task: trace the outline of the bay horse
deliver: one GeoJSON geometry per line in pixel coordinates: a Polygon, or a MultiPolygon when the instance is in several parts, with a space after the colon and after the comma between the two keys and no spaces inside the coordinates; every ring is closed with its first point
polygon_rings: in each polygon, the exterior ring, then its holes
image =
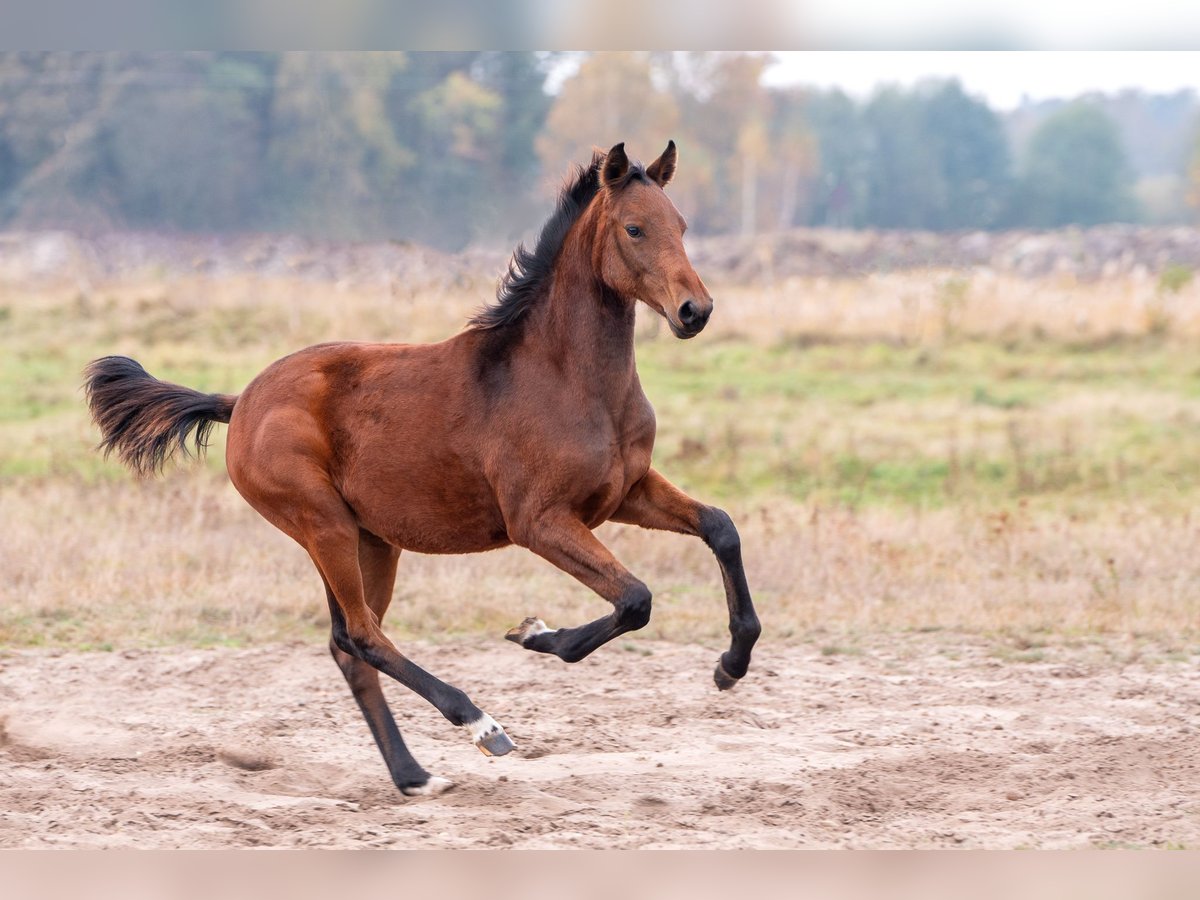
{"type": "Polygon", "coordinates": [[[573,172],[532,249],[519,244],[499,285],[496,302],[477,313],[460,333],[437,344],[327,343],[306,348],[268,365],[239,395],[208,394],[156,380],[131,358],[112,356],[93,361],[86,370],[85,394],[106,455],[113,451],[138,475],[154,474],[194,431],[196,453],[202,452],[214,423],[229,423],[225,463],[232,483],[252,508],[308,551],[324,583],[331,620],[330,648],[372,732],[395,784],[405,795],[439,794],[452,783],[429,774],[408,751],[379,685],[380,671],[423,697],[488,755],[504,755],[515,747],[500,725],[458,690],[403,656],[382,630],[402,550],[444,554],[481,552],[513,544],[527,548],[582,582],[612,604],[612,613],[578,627],[551,628],[538,618],[528,617],[505,636],[528,650],[575,662],[620,635],[648,624],[652,593],[592,533],[606,520],[698,536],[714,551],[724,582],[732,641],[713,672],[717,688],[730,689],[745,675],[760,628],[744,573],[738,532],[726,512],[691,499],[650,466],[656,418],[639,382],[633,349],[636,300],[663,316],[675,337],[688,340],[704,330],[714,301],[685,254],[682,237],[687,224],[663,191],[675,173],[678,153],[673,141],[648,167],[629,161],[622,142],[573,172]]]}

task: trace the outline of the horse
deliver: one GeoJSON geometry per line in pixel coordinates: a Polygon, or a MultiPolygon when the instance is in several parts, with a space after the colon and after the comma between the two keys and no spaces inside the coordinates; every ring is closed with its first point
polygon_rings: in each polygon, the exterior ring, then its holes
{"type": "Polygon", "coordinates": [[[575,663],[618,636],[648,624],[653,594],[592,533],[602,523],[611,521],[700,537],[715,554],[727,599],[731,641],[712,674],[717,689],[729,690],[746,674],[761,629],[744,573],[739,534],[729,515],[686,495],[650,465],[657,419],[638,379],[634,349],[635,306],[640,299],[682,340],[701,333],[715,303],[685,254],[685,221],[664,191],[677,169],[674,141],[648,167],[628,158],[623,143],[593,153],[590,165],[574,167],[532,249],[519,243],[499,284],[495,302],[480,309],[458,334],[434,344],[326,343],[304,348],[269,365],[238,395],[208,394],[155,379],[131,358],[111,356],[95,360],[85,370],[85,395],[106,456],[113,452],[139,477],[159,473],[174,451],[202,454],[214,423],[228,423],[226,462],[229,479],[249,505],[308,552],[324,584],[331,622],[330,651],[348,682],[397,788],[406,796],[435,795],[452,786],[450,780],[428,774],[408,750],[380,688],[380,672],[424,697],[486,755],[502,756],[515,748],[504,729],[461,691],[406,659],[382,630],[403,549],[429,554],[474,553],[517,544],[576,578],[611,604],[611,613],[581,626],[551,628],[538,617],[527,617],[504,636],[524,648],[575,663]]]}

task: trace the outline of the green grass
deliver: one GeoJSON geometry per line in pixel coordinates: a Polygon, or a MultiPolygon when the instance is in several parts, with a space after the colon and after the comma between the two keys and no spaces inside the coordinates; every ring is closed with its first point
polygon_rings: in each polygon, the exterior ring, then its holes
{"type": "Polygon", "coordinates": [[[957,343],[934,351],[870,343],[799,347],[784,343],[765,348],[745,344],[673,345],[654,340],[640,347],[639,362],[644,387],[659,410],[660,431],[658,465],[692,489],[728,496],[780,492],[796,498],[855,506],[889,504],[926,508],[961,503],[993,504],[1019,498],[1040,502],[1096,503],[1131,496],[1168,503],[1200,484],[1200,377],[1188,348],[1142,341],[1125,345],[1076,350],[1054,343],[957,343]]]}
{"type": "MultiPolygon", "coordinates": [[[[856,508],[886,505],[923,509],[954,505],[993,506],[1019,499],[1039,505],[1081,509],[1125,498],[1176,508],[1200,485],[1200,367],[1190,346],[1144,338],[1073,345],[1045,340],[950,341],[929,347],[877,341],[741,338],[715,334],[682,344],[663,334],[638,340],[639,371],[660,423],[655,465],[691,492],[722,500],[777,496],[856,508]]],[[[129,352],[157,376],[204,390],[236,392],[271,360],[303,345],[334,337],[397,339],[375,310],[339,336],[321,310],[292,317],[277,301],[255,306],[252,295],[212,306],[179,305],[166,287],[119,299],[82,300],[78,297],[9,305],[10,313],[0,325],[0,480],[72,476],[87,481],[125,476],[91,451],[97,436],[87,419],[80,387],[82,368],[91,357],[129,352]]],[[[221,468],[221,436],[210,451],[209,467],[221,468]]]]}

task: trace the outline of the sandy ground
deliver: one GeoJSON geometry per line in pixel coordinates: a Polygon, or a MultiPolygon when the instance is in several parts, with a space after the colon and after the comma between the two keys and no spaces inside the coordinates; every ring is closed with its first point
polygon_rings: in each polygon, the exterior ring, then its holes
{"type": "Polygon", "coordinates": [[[458,686],[505,725],[520,749],[503,759],[487,759],[422,700],[392,685],[388,694],[414,753],[431,772],[454,779],[457,788],[437,798],[404,798],[395,791],[346,687],[323,648],[289,645],[255,649],[172,649],[98,653],[14,652],[0,658],[0,846],[152,847],[315,846],[321,847],[1039,847],[1200,845],[1200,668],[1195,657],[1151,661],[1109,648],[1055,649],[1039,662],[1002,661],[980,637],[939,634],[878,638],[852,655],[813,645],[762,645],[750,677],[730,694],[719,694],[708,680],[717,648],[622,640],[573,667],[499,640],[409,646],[410,656],[458,686]]]}

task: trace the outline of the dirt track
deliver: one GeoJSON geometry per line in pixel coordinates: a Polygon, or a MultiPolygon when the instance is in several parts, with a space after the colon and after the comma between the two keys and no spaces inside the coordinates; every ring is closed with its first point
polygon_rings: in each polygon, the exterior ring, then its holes
{"type": "Polygon", "coordinates": [[[1042,663],[1001,662],[979,638],[940,634],[879,640],[859,655],[824,654],[815,646],[763,646],[750,677],[731,694],[717,694],[709,679],[716,648],[620,641],[573,668],[498,640],[408,647],[413,658],[462,688],[506,726],[520,749],[504,759],[488,760],[423,701],[397,688],[388,694],[414,753],[431,772],[454,779],[458,788],[438,798],[405,799],[395,792],[341,676],[322,648],[283,645],[259,650],[161,650],[98,654],[19,652],[0,659],[0,846],[785,847],[1049,847],[1200,845],[1200,680],[1196,660],[1146,664],[1112,648],[1048,651],[1042,663]]]}

